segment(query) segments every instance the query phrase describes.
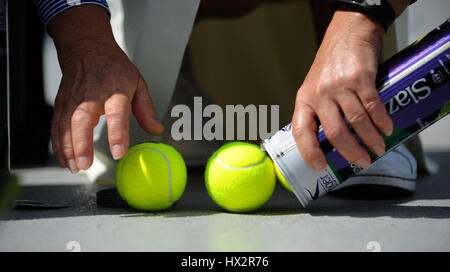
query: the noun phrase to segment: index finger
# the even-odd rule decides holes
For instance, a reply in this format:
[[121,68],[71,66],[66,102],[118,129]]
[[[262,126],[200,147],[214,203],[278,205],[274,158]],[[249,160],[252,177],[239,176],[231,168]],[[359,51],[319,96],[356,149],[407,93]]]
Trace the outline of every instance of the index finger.
[[129,142],[129,118],[131,111],[131,102],[129,98],[125,95],[121,94],[115,94],[108,99],[105,103],[105,114],[107,123],[108,133],[108,138],[110,146],[110,150],[112,155],[114,159],[118,159],[122,157],[125,153],[128,148]]
[[313,109],[309,106],[303,103],[297,105],[293,118],[292,123],[292,131],[294,139],[302,157],[310,167],[316,171],[323,171],[326,166],[326,160],[325,156],[320,148],[317,136],[317,124],[315,120],[316,115]]

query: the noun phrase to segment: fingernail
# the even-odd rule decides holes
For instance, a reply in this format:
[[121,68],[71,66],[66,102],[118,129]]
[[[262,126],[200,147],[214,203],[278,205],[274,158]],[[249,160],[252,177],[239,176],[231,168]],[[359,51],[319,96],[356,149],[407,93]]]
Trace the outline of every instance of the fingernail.
[[68,163],[70,171],[73,173],[79,172],[78,171],[78,170],[76,166],[75,160],[73,159],[69,159]]
[[164,131],[164,126],[155,119],[153,121],[155,126],[154,128],[156,132],[160,132]]
[[393,132],[393,127],[391,126],[387,126],[389,127],[383,127],[382,129],[382,133],[386,136],[390,136]]
[[318,160],[313,162],[313,166],[314,170],[318,172],[322,171],[326,167],[326,163],[320,160]]
[[370,165],[369,161],[365,159],[362,159],[358,160],[355,164],[363,168],[368,168]]
[[383,155],[385,153],[385,149],[384,147],[380,145],[377,145],[373,147],[373,149],[376,155],[377,154],[379,156]]
[[59,159],[57,159],[59,164],[61,168],[63,168],[67,167],[66,161],[63,159],[57,158]]
[[123,154],[123,149],[121,145],[117,144],[112,147],[112,155],[115,160],[117,160],[121,158]]
[[159,130],[164,131],[164,126],[162,124],[158,123],[158,128]]
[[79,157],[76,160],[77,165],[80,170],[85,170],[89,168],[89,161],[87,157],[83,156]]

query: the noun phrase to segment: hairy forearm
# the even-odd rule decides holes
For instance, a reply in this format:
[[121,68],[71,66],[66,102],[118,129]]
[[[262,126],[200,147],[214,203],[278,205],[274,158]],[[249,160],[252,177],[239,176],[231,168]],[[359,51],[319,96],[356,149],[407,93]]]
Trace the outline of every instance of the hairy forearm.
[[59,14],[49,22],[48,26],[49,34],[53,37],[58,53],[58,57],[61,63],[76,51],[89,50],[83,46],[90,47],[90,40],[95,39],[97,45],[99,40],[104,40],[110,43],[114,40],[108,14],[104,8],[96,5],[82,5],[65,10]]

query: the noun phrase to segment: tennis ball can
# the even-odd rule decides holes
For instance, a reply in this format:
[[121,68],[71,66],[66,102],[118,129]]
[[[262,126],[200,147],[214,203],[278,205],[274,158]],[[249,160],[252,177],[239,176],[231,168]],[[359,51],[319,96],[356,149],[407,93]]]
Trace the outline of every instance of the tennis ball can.
[[[386,153],[390,151],[447,115],[450,111],[450,18],[447,21],[379,66],[376,85],[382,100],[394,124],[394,131],[390,136],[384,137],[386,145]],[[327,168],[321,172],[317,172],[308,166],[298,150],[293,137],[291,123],[273,135],[262,142],[262,148],[266,150],[292,189],[301,204],[305,207],[312,201],[334,189],[341,183],[363,169],[345,160],[333,147],[326,137],[322,128],[319,125],[318,136],[320,146],[327,158]],[[380,158],[366,148],[373,162]],[[349,125],[349,127],[358,141],[362,143],[359,138]]]

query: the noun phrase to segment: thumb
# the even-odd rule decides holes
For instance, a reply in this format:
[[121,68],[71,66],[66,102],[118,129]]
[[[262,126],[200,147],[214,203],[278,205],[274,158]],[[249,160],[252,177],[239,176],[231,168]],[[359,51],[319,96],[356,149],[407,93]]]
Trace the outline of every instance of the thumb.
[[154,134],[158,134],[162,132],[164,128],[156,119],[156,113],[154,105],[148,91],[148,88],[142,76],[140,76],[138,82],[137,89],[132,102],[132,110],[135,117],[141,127],[142,128],[149,133]]

